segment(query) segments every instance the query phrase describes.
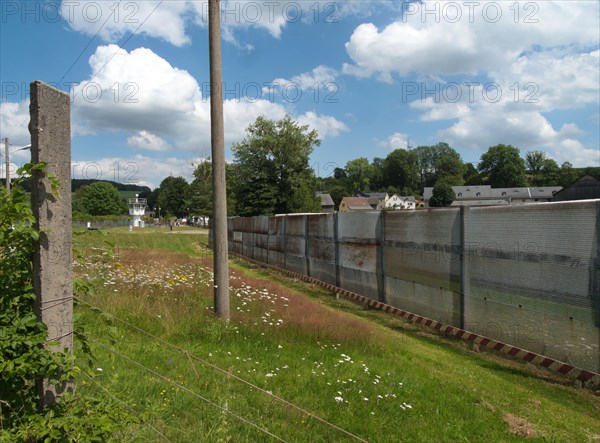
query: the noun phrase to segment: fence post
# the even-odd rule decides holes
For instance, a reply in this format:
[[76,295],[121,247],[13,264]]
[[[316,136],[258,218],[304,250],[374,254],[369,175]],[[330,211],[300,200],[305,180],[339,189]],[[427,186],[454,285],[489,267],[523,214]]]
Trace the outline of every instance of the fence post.
[[334,257],[335,263],[335,271],[336,287],[340,287],[341,282],[340,269],[340,263],[339,240],[339,212],[335,212],[333,220],[334,226],[334,237],[335,259]]
[[283,253],[284,254],[283,259],[283,268],[287,270],[287,249],[286,245],[287,229],[287,220],[288,216],[287,214],[281,217],[283,217]]
[[379,214],[380,224],[378,252],[379,269],[377,273],[378,283],[378,301],[385,303],[386,301],[385,281],[384,264],[384,256],[385,234],[385,221],[386,213],[383,209]]
[[310,269],[309,245],[309,216],[305,214],[305,251],[306,271],[306,275],[310,277],[311,276]]
[[[30,86],[30,123],[32,163],[47,163],[46,173],[35,172],[32,178],[32,187],[31,200],[36,229],[40,230],[40,239],[35,245],[33,261],[33,286],[36,297],[36,313],[39,319],[47,325],[48,341],[59,342],[53,352],[73,352],[73,301],[72,268],[71,170],[70,95],[35,80]],[[57,397],[67,390],[73,390],[72,382],[57,386],[50,384],[49,379],[37,380],[40,397],[40,407],[44,408],[54,403]],[[53,195],[49,176],[54,176],[59,180],[58,195]]]
[[467,206],[461,206],[460,209],[460,299],[459,303],[460,309],[460,328],[464,330],[466,321],[466,305],[470,292],[469,258],[469,254],[467,240],[467,224],[470,212],[470,208]]

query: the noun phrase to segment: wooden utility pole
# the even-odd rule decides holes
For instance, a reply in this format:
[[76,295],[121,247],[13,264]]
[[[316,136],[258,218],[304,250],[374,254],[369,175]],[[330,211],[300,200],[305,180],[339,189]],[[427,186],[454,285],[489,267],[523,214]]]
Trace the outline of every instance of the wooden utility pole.
[[227,218],[226,185],[224,146],[224,135],[222,89],[222,70],[220,24],[220,0],[209,0],[209,45],[210,79],[211,127],[212,180],[213,192],[213,238],[214,268],[214,312],[221,318],[228,321],[230,316],[229,289],[228,259]]
[[5,145],[5,149],[6,175],[5,174],[6,182],[6,188],[7,192],[10,192],[10,173],[9,152],[9,139],[5,137],[4,141]]

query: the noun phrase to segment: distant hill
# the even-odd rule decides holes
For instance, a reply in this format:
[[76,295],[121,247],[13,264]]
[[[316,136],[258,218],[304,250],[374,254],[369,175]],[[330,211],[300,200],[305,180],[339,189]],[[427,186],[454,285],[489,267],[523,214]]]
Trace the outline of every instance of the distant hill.
[[71,191],[75,192],[82,187],[100,181],[109,183],[116,187],[122,195],[127,195],[127,198],[131,197],[135,197],[135,194],[149,194],[152,190],[147,186],[143,186],[132,184],[127,184],[115,182],[107,180],[79,179],[71,179]]

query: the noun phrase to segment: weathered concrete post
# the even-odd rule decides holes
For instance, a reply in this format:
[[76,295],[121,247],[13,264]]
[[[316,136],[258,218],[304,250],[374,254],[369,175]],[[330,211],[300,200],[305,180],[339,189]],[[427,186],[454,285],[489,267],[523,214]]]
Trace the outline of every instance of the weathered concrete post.
[[460,209],[460,311],[459,315],[460,319],[460,328],[464,330],[466,322],[466,305],[469,301],[470,293],[471,293],[470,286],[469,261],[471,260],[470,253],[470,246],[467,239],[468,233],[468,227],[467,225],[470,212],[470,208],[467,206],[461,206]]
[[[47,170],[45,174],[35,172],[32,181],[32,207],[37,229],[41,231],[40,239],[35,248],[33,266],[33,285],[36,296],[36,314],[48,326],[48,341],[55,341],[60,343],[54,350],[59,351],[66,349],[71,353],[73,348],[73,311],[72,256],[71,196],[71,165],[70,100],[69,95],[38,81],[30,84],[30,123],[32,163],[47,162]],[[73,386],[51,386],[46,379],[39,383],[42,408],[53,403],[57,395]],[[58,195],[53,195],[48,174],[56,177],[59,181]]]

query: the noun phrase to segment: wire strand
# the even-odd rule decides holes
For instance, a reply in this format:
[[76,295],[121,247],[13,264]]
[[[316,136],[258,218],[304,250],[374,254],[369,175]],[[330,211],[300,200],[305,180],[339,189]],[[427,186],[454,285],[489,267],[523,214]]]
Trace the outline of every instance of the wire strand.
[[288,443],[287,441],[283,439],[245,418],[235,413],[186,387],[174,381],[154,370],[142,364],[118,351],[94,339],[87,337],[88,340],[119,356],[129,362],[145,370],[162,379],[168,383],[194,396],[245,423],[281,442]]
[[273,398],[280,402],[305,414],[324,424],[337,430],[356,440],[364,443],[368,443],[368,441],[330,422],[301,407],[290,402],[222,368],[202,358],[190,353],[185,349],[168,342],[161,338],[134,325],[112,314],[77,297],[75,297],[77,301],[92,308],[96,309],[104,313],[108,313],[111,317],[124,324],[182,353],[203,364],[212,368]]
[[138,412],[132,408],[123,401],[117,397],[105,387],[98,382],[90,375],[86,372],[82,370],[81,373],[86,376],[89,380],[101,389],[108,395],[115,400],[120,404],[131,412],[136,414],[137,418],[141,420],[143,424],[147,426],[154,431],[159,435],[164,438],[166,442],[172,443],[172,441],[161,432],[149,423],[138,416]]

